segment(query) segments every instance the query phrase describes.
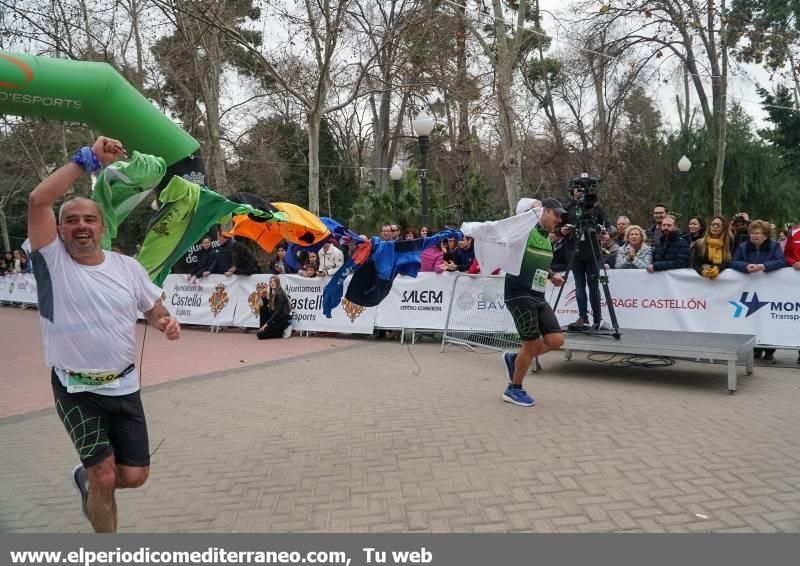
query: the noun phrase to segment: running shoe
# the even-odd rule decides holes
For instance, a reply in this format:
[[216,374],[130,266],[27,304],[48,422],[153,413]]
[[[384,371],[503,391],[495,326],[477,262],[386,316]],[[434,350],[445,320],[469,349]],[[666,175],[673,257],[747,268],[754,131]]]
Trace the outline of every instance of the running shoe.
[[535,402],[533,398],[528,395],[524,389],[518,388],[514,388],[509,385],[503,395],[503,400],[516,405],[526,407],[534,406]]
[[510,383],[513,379],[514,373],[515,371],[516,353],[504,352],[502,357],[505,365],[507,377]]
[[74,487],[80,498],[81,511],[86,519],[90,520],[88,509],[88,500],[89,490],[86,470],[83,464],[78,464],[72,471],[71,479]]

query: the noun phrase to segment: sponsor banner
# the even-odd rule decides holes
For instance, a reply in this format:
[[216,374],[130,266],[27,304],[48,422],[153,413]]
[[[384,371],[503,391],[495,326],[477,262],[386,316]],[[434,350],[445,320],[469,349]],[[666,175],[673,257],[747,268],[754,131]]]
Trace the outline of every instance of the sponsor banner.
[[[650,274],[643,270],[609,270],[610,289],[620,327],[626,328],[756,335],[760,344],[800,348],[800,295],[797,291],[800,273],[788,268],[776,272],[744,274],[728,269],[713,281],[705,280],[689,269]],[[444,330],[452,297],[453,306],[449,325],[452,330],[514,331],[513,322],[503,302],[503,277],[469,276],[450,274],[420,273],[417,278],[398,277],[391,292],[379,307],[366,309],[350,304],[336,308],[330,320],[322,315],[322,291],[328,279],[308,279],[293,275],[280,275],[282,284],[289,292],[295,317],[294,328],[298,330],[356,333],[371,333],[374,327]],[[213,275],[192,286],[183,275],[169,275],[161,299],[182,324],[258,326],[257,306],[253,307],[257,285],[267,283],[269,275],[257,275],[246,277]],[[32,274],[0,276],[0,301],[36,304],[36,285]],[[556,313],[562,325],[573,321],[579,316],[574,285],[568,281]],[[548,300],[553,305],[558,289],[549,287]],[[604,321],[609,319],[601,289]]]
[[[452,299],[452,307],[448,324],[448,329],[458,331],[483,331],[516,333],[516,329],[512,318],[504,303],[504,276],[461,275],[451,293]],[[427,273],[427,277],[435,277],[439,275]],[[444,299],[449,303],[450,297]]]
[[163,284],[162,301],[171,313],[183,324],[233,326],[238,296],[238,276],[211,275],[193,284],[183,275],[169,275]]
[[[281,285],[289,296],[292,309],[292,328],[297,331],[316,331],[358,334],[372,334],[378,307],[368,308],[352,304],[344,298],[341,305],[332,311],[332,318],[325,318],[322,309],[322,295],[329,278],[306,278],[296,275],[280,275]],[[236,326],[257,328],[259,324],[258,310],[259,306],[258,296],[260,288],[265,288],[271,275],[254,275],[238,278],[236,285],[236,306],[234,320]],[[349,281],[349,277],[345,284],[345,290]]]
[[7,302],[38,304],[36,283],[33,274],[25,273],[7,275],[0,277],[0,301]]
[[[706,280],[690,269],[684,269],[652,274],[642,270],[609,270],[609,286],[619,326],[623,328],[740,334],[755,334],[761,344],[796,347],[800,342],[798,331],[800,321],[800,293],[797,292],[800,274],[792,269],[782,269],[775,272],[744,274],[728,269],[713,281]],[[572,322],[578,318],[578,307],[574,284],[568,281],[555,314],[563,325]],[[610,321],[601,286],[602,319]],[[549,303],[554,304],[558,289],[548,289]]]
[[381,328],[445,329],[450,296],[457,276],[452,273],[435,274],[431,273],[420,273],[417,278],[400,275],[396,278],[389,294],[383,302],[379,305],[375,325]]

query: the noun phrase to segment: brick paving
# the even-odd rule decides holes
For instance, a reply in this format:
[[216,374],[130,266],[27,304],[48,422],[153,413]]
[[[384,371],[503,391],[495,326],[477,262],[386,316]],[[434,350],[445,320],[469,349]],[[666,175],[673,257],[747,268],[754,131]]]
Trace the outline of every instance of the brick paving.
[[[724,366],[682,363],[662,369],[613,368],[578,357],[568,363],[555,353],[544,357],[546,372],[525,382],[537,401],[536,408],[515,407],[501,401],[505,378],[498,354],[470,353],[452,346],[444,355],[430,342],[407,348],[395,342],[362,341],[328,351],[151,387],[143,392],[153,447],[164,441],[154,457],[150,480],[144,488],[119,493],[120,529],[129,532],[799,532],[800,523],[800,372],[789,368],[758,368],[757,376],[740,378],[738,396],[727,396]],[[90,532],[80,513],[67,476],[76,458],[54,413],[48,410],[0,420],[0,532]]]
[[[145,334],[145,324],[140,322],[137,326],[138,349],[135,362],[142,368],[143,383],[145,387],[197,375],[232,369],[337,347],[351,343],[349,339],[321,337],[258,341],[253,331],[246,334],[237,328],[230,328],[219,334],[212,334],[207,327],[183,327],[180,341],[171,342],[152,329]],[[22,310],[17,307],[5,306],[0,308],[0,325],[4,330],[0,344],[0,418],[52,407],[52,392],[44,359],[38,313],[35,309]]]

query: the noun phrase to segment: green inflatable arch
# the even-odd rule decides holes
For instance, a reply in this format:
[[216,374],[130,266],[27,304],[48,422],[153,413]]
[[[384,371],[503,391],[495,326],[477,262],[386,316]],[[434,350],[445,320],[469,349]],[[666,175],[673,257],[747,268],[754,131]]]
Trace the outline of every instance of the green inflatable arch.
[[42,117],[58,120],[85,123],[102,135],[120,140],[129,153],[133,150],[162,157],[174,169],[202,172],[202,160],[192,155],[201,147],[197,141],[170,120],[108,64],[47,58],[0,51],[0,114]]

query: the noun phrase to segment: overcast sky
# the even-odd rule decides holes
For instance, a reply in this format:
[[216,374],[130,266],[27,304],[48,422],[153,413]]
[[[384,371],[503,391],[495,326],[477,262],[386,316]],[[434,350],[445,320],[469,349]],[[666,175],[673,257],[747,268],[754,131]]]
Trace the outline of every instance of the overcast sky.
[[[738,100],[748,114],[754,118],[758,126],[764,126],[765,114],[759,103],[759,98],[755,89],[757,84],[772,91],[777,84],[770,81],[769,73],[759,65],[740,65],[731,60],[729,72],[728,101]],[[683,80],[677,73],[675,77],[662,77],[669,81],[650,88],[650,95],[660,102],[660,109],[665,122],[673,126],[678,127],[678,117],[675,99],[676,94],[683,96]],[[565,37],[564,23],[566,19],[562,18],[575,1],[569,0],[539,0],[542,11],[551,12],[563,22],[559,24],[546,13],[541,26],[554,38],[551,53],[569,46]],[[697,96],[692,88],[691,94],[693,105],[697,106]]]

